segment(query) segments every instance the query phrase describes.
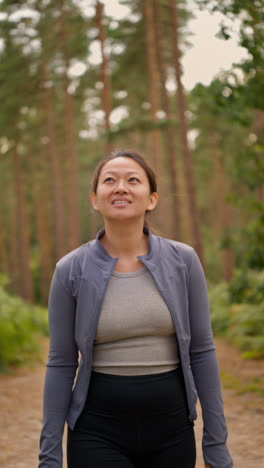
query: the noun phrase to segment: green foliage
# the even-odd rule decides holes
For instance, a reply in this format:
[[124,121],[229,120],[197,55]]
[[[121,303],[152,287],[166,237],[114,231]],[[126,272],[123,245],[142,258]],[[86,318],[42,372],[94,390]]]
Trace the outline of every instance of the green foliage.
[[[200,113],[194,111],[194,115],[199,117],[202,113],[203,123],[207,114],[207,129],[205,126],[199,137],[200,151],[202,150],[202,138],[207,137],[210,130],[210,121],[212,121],[218,138],[217,142],[220,156],[226,163],[232,185],[232,202],[245,216],[246,223],[238,224],[233,223],[234,228],[232,237],[237,239],[232,246],[236,259],[236,265],[240,267],[259,270],[264,268],[264,217],[262,188],[264,181],[263,151],[264,147],[263,116],[264,108],[263,89],[264,63],[263,45],[264,35],[263,23],[264,15],[264,0],[229,0],[224,2],[220,0],[195,0],[199,6],[213,13],[218,11],[223,15],[218,36],[227,42],[233,35],[234,31],[229,20],[239,20],[239,44],[247,50],[248,58],[237,64],[233,64],[232,69],[212,81],[208,87],[197,85],[192,92],[194,103],[200,111]],[[194,119],[194,124],[200,129],[201,125]],[[222,243],[229,241],[226,236]],[[240,189],[244,186],[242,194]],[[208,107],[207,112],[204,105]]]
[[249,392],[253,392],[260,396],[264,396],[264,378],[254,377],[245,382],[239,378],[224,371],[220,371],[221,381],[224,387],[235,390],[238,395],[244,394]]
[[253,271],[247,272],[249,271],[236,271],[232,280],[228,286],[229,299],[230,303],[240,304],[244,303],[253,304],[259,304],[264,301],[264,273],[257,273]]
[[239,304],[243,302],[248,293],[250,285],[248,276],[246,272],[242,271],[237,271],[239,272],[236,272],[233,279],[229,285],[228,286],[229,299],[231,303],[237,303]]
[[3,288],[4,279],[1,279],[0,284],[0,372],[6,371],[12,366],[19,366],[39,357],[40,349],[37,339],[42,335],[48,335],[48,321],[47,312],[45,308],[38,306],[33,306],[25,302],[18,297],[9,295]]
[[264,357],[264,273],[258,273],[254,271],[236,271],[234,277],[230,284],[222,283],[209,289],[209,294],[211,309],[211,317],[213,329],[215,334],[227,337],[230,341],[243,351],[243,357],[249,359]]
[[228,328],[230,320],[230,314],[229,310],[230,306],[227,287],[226,283],[221,283],[209,289],[209,296],[211,313],[211,317],[213,329],[216,334],[221,336],[225,334]]

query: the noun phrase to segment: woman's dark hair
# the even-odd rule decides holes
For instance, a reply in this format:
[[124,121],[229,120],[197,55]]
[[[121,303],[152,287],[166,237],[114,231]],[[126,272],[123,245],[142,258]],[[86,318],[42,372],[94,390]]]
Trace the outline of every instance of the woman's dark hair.
[[156,177],[154,172],[149,166],[146,162],[143,156],[137,152],[132,150],[122,150],[122,149],[113,152],[100,161],[95,169],[91,184],[91,193],[96,193],[99,179],[101,171],[105,164],[110,161],[116,158],[121,157],[126,157],[131,159],[135,161],[142,167],[145,172],[149,182],[150,189],[150,193],[157,192],[157,186]]

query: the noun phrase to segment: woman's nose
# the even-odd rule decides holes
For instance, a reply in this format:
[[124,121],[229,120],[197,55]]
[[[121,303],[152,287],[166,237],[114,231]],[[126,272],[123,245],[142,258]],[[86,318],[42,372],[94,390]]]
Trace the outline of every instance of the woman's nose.
[[127,192],[127,188],[125,183],[123,182],[125,181],[120,180],[117,184],[116,188],[116,192],[120,193],[120,192],[122,193]]

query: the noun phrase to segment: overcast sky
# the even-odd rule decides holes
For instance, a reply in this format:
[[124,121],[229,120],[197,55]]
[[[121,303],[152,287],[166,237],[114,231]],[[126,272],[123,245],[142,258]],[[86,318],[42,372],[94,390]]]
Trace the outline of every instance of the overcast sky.
[[[186,89],[190,89],[199,81],[205,84],[209,84],[213,76],[222,70],[226,70],[230,68],[233,62],[238,62],[246,58],[247,54],[245,49],[238,46],[238,39],[236,33],[233,38],[227,41],[216,38],[215,36],[219,29],[219,25],[223,16],[218,13],[210,14],[204,11],[200,11],[193,0],[187,0],[190,9],[196,17],[188,22],[188,30],[193,34],[188,38],[193,47],[186,51],[182,60],[183,72],[183,83]],[[100,0],[104,3],[106,13],[109,15],[119,19],[128,14],[128,8],[120,4],[118,0]],[[238,23],[232,23],[232,27],[234,31],[238,31]]]
[[230,68],[233,62],[239,62],[247,57],[247,50],[238,46],[238,34],[239,22],[231,24],[235,36],[227,41],[214,37],[219,29],[219,25],[224,16],[216,12],[212,15],[204,11],[201,12],[194,4],[193,0],[187,0],[190,6],[196,17],[188,22],[188,28],[194,35],[189,37],[193,47],[187,51],[182,61],[184,73],[184,84],[187,89],[190,89],[199,81],[205,84],[209,84],[214,75],[218,73],[222,70],[226,70]]

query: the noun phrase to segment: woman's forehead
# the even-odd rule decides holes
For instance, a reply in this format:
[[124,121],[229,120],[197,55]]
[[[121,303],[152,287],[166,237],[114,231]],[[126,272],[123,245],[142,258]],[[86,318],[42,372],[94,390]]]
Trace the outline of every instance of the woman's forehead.
[[133,173],[144,174],[146,175],[144,170],[138,162],[128,157],[117,157],[107,162],[103,167],[101,173],[102,175],[106,173],[112,172],[113,173]]

